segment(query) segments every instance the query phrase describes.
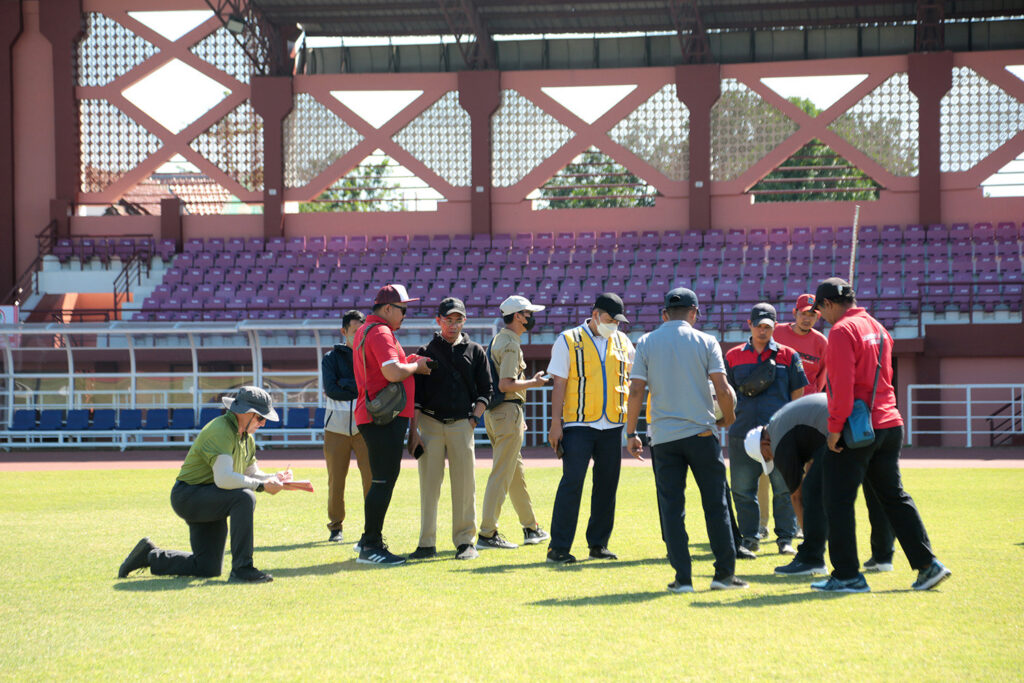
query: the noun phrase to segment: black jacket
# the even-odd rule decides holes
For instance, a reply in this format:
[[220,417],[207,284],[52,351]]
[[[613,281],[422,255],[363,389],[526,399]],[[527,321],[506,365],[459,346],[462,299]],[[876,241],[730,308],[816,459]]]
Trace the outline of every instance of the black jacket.
[[340,401],[348,401],[356,399],[358,395],[353,368],[353,350],[348,346],[341,344],[335,344],[332,350],[325,354],[322,360],[321,366],[324,391],[329,398]]
[[416,353],[439,361],[439,366],[428,375],[415,374],[415,403],[417,408],[438,419],[467,418],[471,414],[477,400],[488,404],[492,391],[491,376],[485,349],[463,333],[453,346],[444,340],[438,332],[430,343],[419,348]]

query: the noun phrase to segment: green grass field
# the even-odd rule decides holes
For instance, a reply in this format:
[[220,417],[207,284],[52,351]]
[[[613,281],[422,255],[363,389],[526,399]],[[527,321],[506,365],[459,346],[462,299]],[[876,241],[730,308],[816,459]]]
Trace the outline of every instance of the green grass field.
[[[225,679],[402,678],[467,680],[618,679],[1020,680],[1022,667],[1024,524],[1024,470],[906,470],[904,482],[920,508],[937,553],[955,574],[936,590],[922,593],[908,589],[915,576],[898,549],[895,572],[869,576],[871,594],[834,596],[811,592],[808,578],[775,578],[772,568],[789,560],[770,553],[739,565],[738,574],[752,583],[748,591],[708,592],[712,568],[696,487],[690,482],[689,528],[694,559],[694,595],[673,595],[664,588],[673,577],[658,530],[652,473],[646,468],[623,469],[612,549],[622,558],[616,563],[587,562],[560,568],[545,564],[543,546],[483,552],[478,560],[460,563],[452,558],[447,485],[442,492],[438,558],[387,570],[357,564],[350,544],[326,544],[324,469],[296,470],[318,487],[315,494],[292,492],[258,497],[255,565],[274,574],[272,584],[240,585],[221,579],[193,580],[137,574],[119,581],[115,573],[124,556],[144,534],[165,548],[187,548],[187,526],[172,513],[168,499],[174,471],[90,471],[5,474],[0,510],[0,613],[3,619],[0,679]],[[418,532],[418,484],[415,470],[403,470],[384,531],[393,549],[404,554],[415,548]],[[546,528],[559,473],[556,469],[530,469],[526,476],[542,523]],[[350,505],[346,539],[357,540],[362,520],[361,504]],[[510,505],[505,505],[502,530],[515,542],[522,537]],[[575,550],[585,556],[586,495]],[[866,513],[859,503],[861,555],[866,560]],[[349,501],[358,501],[358,473],[353,469],[348,488]],[[487,470],[478,470],[478,510]]]

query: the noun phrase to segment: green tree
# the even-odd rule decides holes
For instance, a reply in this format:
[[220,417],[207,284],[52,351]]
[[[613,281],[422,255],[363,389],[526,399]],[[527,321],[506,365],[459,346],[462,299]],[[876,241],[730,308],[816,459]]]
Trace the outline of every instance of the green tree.
[[[877,200],[880,185],[817,138],[802,147],[778,167],[750,189],[756,202],[827,201]],[[801,98],[789,99],[811,116],[817,116],[821,111],[809,100]]]
[[299,212],[303,213],[352,211],[365,212],[388,211],[400,211],[405,209],[398,183],[389,180],[390,159],[386,158],[377,163],[364,163],[356,167],[352,171],[329,188],[314,201],[300,203]]
[[538,189],[538,208],[586,208],[641,207],[654,206],[655,196],[652,188],[623,166],[596,149],[592,148],[580,155]]

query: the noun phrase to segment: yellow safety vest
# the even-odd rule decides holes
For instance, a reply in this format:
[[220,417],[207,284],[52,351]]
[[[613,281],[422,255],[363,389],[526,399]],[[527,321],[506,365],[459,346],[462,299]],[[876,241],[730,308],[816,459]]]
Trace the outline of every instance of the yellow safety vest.
[[563,421],[567,423],[595,423],[605,416],[611,423],[624,424],[627,409],[629,360],[628,339],[622,332],[616,331],[607,341],[606,355],[603,362],[590,334],[580,326],[563,332],[561,336],[569,350],[569,370],[562,414]]

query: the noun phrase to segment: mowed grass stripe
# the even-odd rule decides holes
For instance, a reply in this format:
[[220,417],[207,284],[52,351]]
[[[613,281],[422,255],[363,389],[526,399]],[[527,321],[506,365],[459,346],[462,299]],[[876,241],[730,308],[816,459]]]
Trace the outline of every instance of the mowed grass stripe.
[[[687,526],[694,558],[695,595],[671,595],[664,590],[673,577],[659,533],[652,472],[642,468],[623,469],[611,548],[621,556],[618,562],[587,561],[560,569],[544,563],[545,546],[483,551],[478,561],[455,561],[450,536],[450,488],[443,486],[439,513],[438,558],[388,570],[356,564],[351,546],[361,531],[362,513],[357,472],[349,478],[345,545],[326,543],[325,470],[311,467],[296,474],[313,480],[318,492],[258,496],[255,564],[275,575],[274,583],[254,586],[227,583],[230,555],[222,578],[206,580],[135,575],[120,582],[115,573],[125,554],[143,534],[166,548],[188,548],[188,530],[168,505],[174,471],[148,470],[6,473],[0,507],[0,614],[4,624],[0,679],[220,678],[248,676],[260,679],[321,677],[510,680],[637,678],[671,680],[951,678],[1006,680],[1019,678],[1024,601],[1016,588],[1022,577],[1024,513],[1019,502],[1024,470],[906,470],[903,479],[921,510],[937,553],[955,574],[935,592],[919,593],[908,589],[915,576],[898,548],[893,573],[868,575],[872,594],[835,597],[809,591],[810,579],[773,577],[773,567],[787,562],[769,541],[758,561],[738,563],[738,574],[752,583],[749,591],[708,592],[713,569],[696,486],[689,481]],[[407,553],[416,547],[419,528],[419,483],[414,470],[402,470],[384,532],[394,551]],[[559,470],[531,467],[526,475],[538,517],[547,528]],[[500,529],[514,542],[523,540],[511,504],[505,504]],[[585,491],[574,553],[583,558],[590,489]],[[858,503],[860,557],[868,555],[867,511]],[[478,470],[478,510],[488,471]]]

